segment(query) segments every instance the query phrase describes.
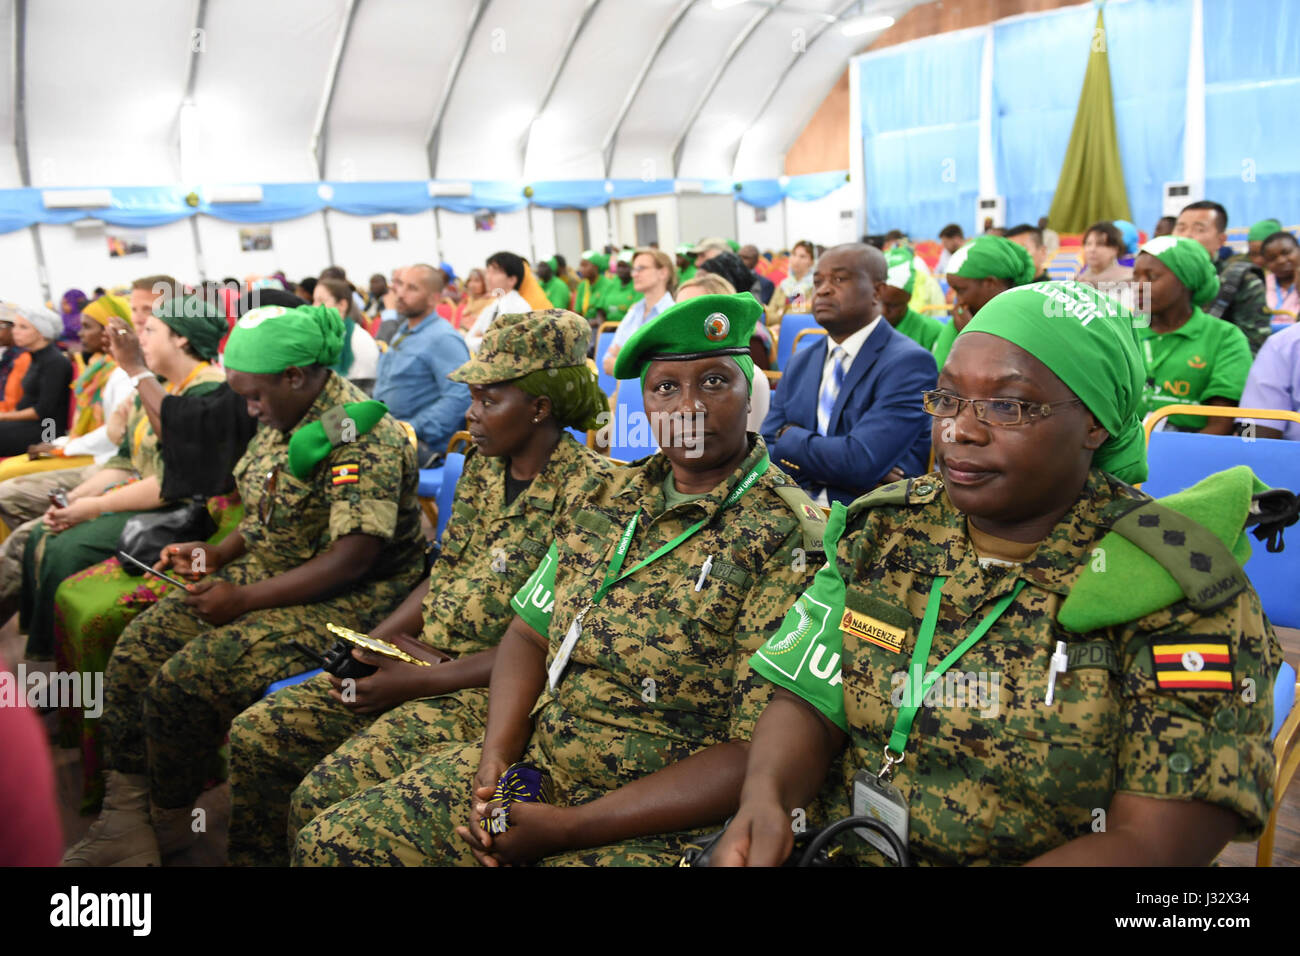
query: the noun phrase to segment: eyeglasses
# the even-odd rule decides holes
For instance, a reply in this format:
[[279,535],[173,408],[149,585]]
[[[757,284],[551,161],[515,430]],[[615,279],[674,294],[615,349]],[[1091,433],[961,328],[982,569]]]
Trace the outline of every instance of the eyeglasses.
[[269,530],[273,513],[274,501],[280,464],[276,464],[266,475],[264,483],[263,492],[258,504],[258,513],[260,525]]
[[656,268],[659,268],[656,266],[633,266],[630,271],[635,274],[645,271],[651,271]]
[[937,390],[922,391],[922,404],[927,413],[938,418],[954,418],[959,415],[963,406],[970,405],[977,419],[985,424],[1002,427],[1026,424],[1032,420],[1050,417],[1054,408],[1067,405],[1082,404],[1082,399],[1073,399],[1049,403],[1031,402],[1008,398],[968,399]]

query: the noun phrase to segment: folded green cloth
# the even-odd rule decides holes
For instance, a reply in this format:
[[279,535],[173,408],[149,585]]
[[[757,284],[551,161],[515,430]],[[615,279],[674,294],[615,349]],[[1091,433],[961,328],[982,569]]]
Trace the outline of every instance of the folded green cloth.
[[1057,619],[1064,628],[1081,633],[1125,624],[1186,598],[1195,607],[1205,612],[1223,604],[1249,584],[1241,568],[1252,553],[1244,528],[1253,495],[1268,489],[1247,466],[1237,466],[1207,477],[1186,490],[1141,505],[1119,519],[1094,548],[1086,565],[1061,608]]
[[334,448],[369,432],[387,413],[387,405],[375,399],[361,402],[348,403],[330,408],[316,421],[303,426],[295,431],[288,444],[288,461],[290,474],[303,481]]

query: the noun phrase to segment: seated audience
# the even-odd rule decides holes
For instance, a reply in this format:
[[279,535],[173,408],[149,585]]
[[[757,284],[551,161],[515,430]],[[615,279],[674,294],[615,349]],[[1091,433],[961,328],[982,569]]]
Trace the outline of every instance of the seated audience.
[[[485,275],[489,294],[493,297],[492,301],[481,310],[465,337],[470,352],[476,351],[485,333],[499,315],[527,313],[535,308],[519,291],[528,277],[527,263],[520,257],[507,251],[501,251],[486,259]],[[549,301],[539,308],[549,308]]]
[[1194,239],[1206,249],[1214,264],[1219,278],[1220,288],[1214,300],[1206,305],[1204,311],[1212,317],[1222,319],[1239,328],[1246,336],[1253,356],[1271,333],[1271,321],[1263,272],[1247,259],[1221,259],[1219,255],[1226,242],[1227,212],[1219,203],[1207,200],[1189,204],[1179,214],[1173,235]]
[[400,285],[395,288],[397,309],[405,321],[388,348],[379,357],[374,397],[385,404],[395,419],[411,423],[419,440],[418,462],[422,466],[444,452],[452,435],[463,428],[464,414],[470,403],[468,388],[447,378],[448,373],[466,361],[469,355],[466,344],[446,320],[434,312],[444,280],[441,271],[422,263],[402,271]]
[[603,370],[611,375],[617,355],[631,336],[647,322],[673,305],[673,294],[677,287],[676,269],[672,258],[662,250],[638,249],[633,257],[631,270],[633,286],[641,297],[634,303],[621,321],[609,348],[601,359]]
[[490,329],[474,358],[451,375],[470,386],[473,398],[467,418],[475,446],[468,452],[439,554],[426,579],[370,634],[399,644],[412,655],[440,665],[429,669],[356,650],[356,658],[379,668],[373,675],[357,679],[346,697],[342,680],[326,673],[262,699],[235,719],[231,728],[232,790],[231,863],[253,865],[287,865],[291,836],[331,805],[414,766],[433,747],[478,738],[487,715],[487,686],[497,646],[513,616],[509,602],[544,555],[571,503],[587,487],[608,481],[614,472],[607,459],[575,443],[565,428],[594,428],[608,403],[586,362],[589,325],[574,313],[540,312],[503,317]]
[[1157,222],[1153,230],[1152,237],[1154,238],[1167,235],[1172,235],[1177,222],[1177,218],[1173,216],[1163,216]]
[[15,311],[14,307],[6,303],[0,302],[0,412],[13,411],[22,397],[22,381],[30,364],[30,356],[25,349],[14,344],[13,329]]
[[677,245],[675,262],[679,281],[679,287],[694,278],[696,273],[696,249],[693,243],[685,242]]
[[951,223],[942,228],[939,233],[939,239],[942,249],[935,271],[939,275],[946,275],[949,271],[948,265],[952,255],[965,244],[964,232],[959,224]]
[[[512,602],[516,616],[501,639],[491,677],[491,705],[482,737],[431,751],[413,769],[334,805],[297,833],[293,862],[308,865],[474,864],[673,865],[689,842],[724,820],[738,799],[752,717],[769,693],[739,662],[765,638],[817,562],[817,538],[824,526],[819,511],[769,463],[764,442],[745,431],[746,394],[753,371],[745,347],[763,308],[748,293],[734,296],[701,296],[676,305],[634,334],[618,357],[615,374],[634,388],[639,378],[661,451],[576,500],[559,521],[551,551]],[[501,775],[521,761],[550,777],[553,802],[493,807],[492,798]],[[707,439],[692,424],[702,407],[709,431]]]
[[[753,296],[753,273],[746,267],[737,254],[729,250],[712,255],[701,264],[697,274],[711,274],[724,278],[734,289],[743,290],[748,289]],[[764,323],[760,322],[755,327],[750,344],[750,354],[757,368],[766,369],[770,367],[772,351],[772,335]]]
[[804,239],[796,242],[788,257],[789,272],[777,286],[766,310],[766,325],[779,326],[782,318],[787,312],[805,313],[810,311],[813,291],[812,272],[814,256],[812,243]]
[[78,340],[81,328],[81,311],[90,300],[82,290],[73,288],[65,292],[60,301],[60,306],[62,321],[62,328],[58,340],[70,343]]
[[[778,687],[753,733],[739,809],[713,854],[714,865],[780,866],[792,851],[791,811],[809,806],[824,784],[855,794],[855,813],[889,802],[907,808],[900,834],[915,864],[1207,866],[1231,839],[1256,839],[1273,806],[1272,697],[1239,694],[1239,683],[1272,688],[1282,652],[1251,585],[1239,577],[1216,611],[1196,611],[1179,588],[1134,586],[1186,566],[1186,550],[1170,536],[1121,553],[1112,515],[1162,507],[1130,486],[1147,476],[1140,412],[1142,364],[1131,334],[1132,315],[1094,290],[1071,282],[1017,288],[995,298],[964,329],[925,404],[933,419],[937,475],[885,488],[831,514],[825,539],[829,562],[750,665]],[[1001,675],[1002,692],[944,691],[944,668],[958,655],[963,674]],[[1072,647],[1094,647],[1101,667],[1074,661],[1052,676],[1051,650],[1068,637]],[[856,839],[843,844],[844,859],[877,866],[893,855]],[[1237,526],[1220,546],[1214,562],[1232,565]],[[910,654],[916,675],[903,674]],[[875,776],[853,780],[855,768]]]
[[876,297],[880,304],[882,317],[898,332],[906,336],[929,352],[943,329],[944,324],[931,317],[920,314],[911,308],[910,304],[917,276],[914,253],[906,245],[889,250],[886,254],[887,275],[884,280],[876,284]]
[[[290,311],[274,306],[245,314],[231,334],[224,357],[232,389],[246,400],[263,423],[235,470],[246,512],[239,528],[216,547],[196,540],[166,547],[157,566],[200,578],[184,592],[173,591],[130,624],[113,650],[106,676],[104,716],[109,770],[103,812],[86,837],[65,853],[64,865],[153,864],[193,842],[191,807],[203,788],[208,757],[219,747],[233,717],[262,696],[268,684],[302,670],[303,662],[286,637],[321,651],[334,641],[324,624],[335,621],[365,631],[384,619],[407,595],[424,574],[415,456],[404,432],[383,407],[332,371],[343,343],[343,323],[334,309],[307,305]],[[355,426],[348,435],[331,422],[339,411]]]
[[557,261],[556,256],[537,263],[537,277],[551,305],[557,309],[568,310],[572,292],[557,271]]
[[1300,315],[1300,285],[1297,281],[1297,276],[1300,271],[1300,243],[1290,232],[1276,231],[1265,238],[1261,245],[1261,253],[1265,270],[1265,285],[1271,322],[1295,322]]
[[1261,269],[1267,271],[1263,248],[1265,241],[1275,234],[1284,231],[1280,220],[1270,218],[1257,222],[1250,227],[1247,238],[1248,242],[1248,250],[1245,256],[1252,264]]
[[[1267,409],[1300,412],[1300,323],[1272,335],[1265,343],[1251,366],[1239,404],[1244,408]],[[1300,423],[1266,419],[1251,420],[1257,437],[1300,441]]]
[[0,411],[0,457],[17,455],[26,451],[29,446],[52,441],[66,432],[69,405],[68,390],[73,377],[71,364],[56,343],[63,330],[59,317],[43,307],[26,307],[6,305],[4,314],[13,325],[12,337],[15,344],[26,351],[29,361],[21,380],[21,395],[13,410]]
[[896,467],[906,476],[923,473],[930,446],[918,394],[935,383],[935,361],[922,348],[881,320],[876,305],[875,286],[888,278],[885,257],[878,249],[860,244],[846,244],[829,249],[815,264],[813,314],[828,335],[793,355],[772,400],[762,431],[774,460],[825,508],[832,501],[850,501],[876,485]]
[[457,304],[451,321],[454,328],[460,331],[468,332],[483,309],[492,303],[493,297],[489,294],[483,269],[475,267],[468,272],[465,282],[465,293]]
[[760,260],[759,249],[754,244],[746,244],[741,246],[737,253],[745,267],[754,274],[754,284],[750,290],[765,308],[770,304],[775,290],[774,283],[769,279],[754,271]]
[[1002,237],[980,236],[957,252],[949,261],[947,279],[954,296],[954,306],[951,320],[940,332],[931,349],[940,370],[956,337],[971,319],[988,302],[1001,292],[1033,281],[1034,269],[1032,260],[1023,246]]
[[601,322],[620,322],[635,303],[642,299],[642,294],[635,287],[632,271],[633,250],[625,250],[619,253],[615,268],[615,274],[606,284],[597,306]]
[[[1201,309],[1218,295],[1219,283],[1214,266],[1203,246],[1185,237],[1172,236],[1151,240],[1141,248],[1134,273],[1140,310],[1150,313],[1150,324],[1139,324],[1135,330],[1146,369],[1143,414],[1170,404],[1238,405],[1251,364],[1250,348],[1241,329],[1210,317]],[[1209,434],[1231,434],[1232,418],[1178,415],[1167,418],[1169,427],[1182,431],[1199,431]]]
[[1084,265],[1076,275],[1075,280],[1095,287],[1105,294],[1116,296],[1121,286],[1129,281],[1132,275],[1131,268],[1120,265],[1118,260],[1125,250],[1124,240],[1119,230],[1112,222],[1104,221],[1091,225],[1083,236],[1083,251]]
[[314,288],[313,303],[337,310],[344,321],[344,338],[339,363],[332,369],[369,394],[373,390],[377,374],[379,350],[373,338],[355,317],[360,314],[351,299],[352,291],[351,286],[343,280],[322,277]]
[[1024,247],[1030,255],[1035,273],[1032,282],[1049,281],[1050,277],[1046,271],[1045,265],[1048,258],[1048,253],[1044,243],[1042,231],[1035,226],[1026,223],[1022,223],[1007,230],[1006,238]]

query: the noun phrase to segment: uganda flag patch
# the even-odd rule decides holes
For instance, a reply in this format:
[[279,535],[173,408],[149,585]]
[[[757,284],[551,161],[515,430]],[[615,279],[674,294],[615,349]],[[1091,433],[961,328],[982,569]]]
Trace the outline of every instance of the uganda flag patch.
[[1157,685],[1162,689],[1179,690],[1207,690],[1228,691],[1234,688],[1231,659],[1227,638],[1212,638],[1171,637],[1173,638],[1152,638],[1152,651]]
[[332,466],[332,484],[336,486],[344,484],[357,483],[359,480],[359,465],[355,463],[351,463]]

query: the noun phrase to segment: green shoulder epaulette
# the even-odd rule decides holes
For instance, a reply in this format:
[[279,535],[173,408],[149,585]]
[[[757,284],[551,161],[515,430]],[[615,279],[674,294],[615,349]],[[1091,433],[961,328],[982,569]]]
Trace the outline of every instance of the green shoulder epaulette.
[[1126,624],[1182,600],[1201,614],[1221,607],[1249,586],[1242,566],[1249,557],[1250,548],[1244,528],[1253,493],[1267,489],[1246,466],[1238,466],[1207,477],[1188,489],[1158,500],[1140,501],[1122,514],[1084,559],[1084,567],[1057,615],[1060,625],[1077,633]]
[[826,524],[826,517],[802,488],[793,483],[785,483],[777,486],[772,490],[791,508],[797,518],[804,537],[804,550],[811,552],[823,552],[823,541]]
[[369,432],[387,413],[387,406],[380,401],[369,400],[334,406],[323,413],[319,419],[304,426],[295,432],[288,445],[288,461],[290,474],[303,481],[334,448]]
[[848,518],[851,519],[857,514],[864,510],[877,507],[922,504],[932,502],[942,489],[942,484],[936,475],[926,475],[915,478],[903,479],[878,487],[854,500],[848,507]]

